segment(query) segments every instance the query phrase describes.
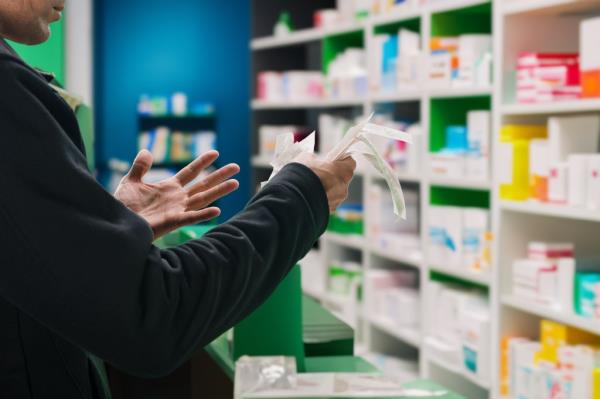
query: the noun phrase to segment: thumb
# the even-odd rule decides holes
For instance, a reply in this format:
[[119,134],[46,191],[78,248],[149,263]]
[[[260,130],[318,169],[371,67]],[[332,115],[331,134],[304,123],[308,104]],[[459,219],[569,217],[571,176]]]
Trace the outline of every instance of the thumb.
[[144,175],[148,172],[151,167],[153,163],[153,157],[151,153],[146,150],[141,150],[138,154],[133,162],[133,164],[127,176],[130,180],[135,181],[141,181]]

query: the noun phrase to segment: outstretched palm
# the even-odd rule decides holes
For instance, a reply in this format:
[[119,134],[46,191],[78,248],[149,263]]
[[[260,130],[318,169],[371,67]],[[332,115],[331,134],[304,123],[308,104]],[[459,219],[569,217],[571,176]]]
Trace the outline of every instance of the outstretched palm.
[[235,164],[225,166],[190,185],[199,175],[202,171],[211,165],[219,156],[218,152],[210,151],[202,155],[188,165],[174,176],[155,184],[144,183],[143,178],[150,169],[153,162],[152,155],[147,151],[143,150],[137,156],[129,172],[121,181],[115,193],[115,197],[147,221],[153,230],[155,239],[160,237],[180,227],[209,220],[219,216],[221,210],[216,207],[207,207],[218,199],[234,191],[240,186],[236,180],[230,178],[239,172],[239,166]]

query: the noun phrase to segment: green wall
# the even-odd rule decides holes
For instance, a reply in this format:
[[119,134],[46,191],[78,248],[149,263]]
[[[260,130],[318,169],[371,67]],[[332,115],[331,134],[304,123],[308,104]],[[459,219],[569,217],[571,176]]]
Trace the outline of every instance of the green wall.
[[65,85],[65,56],[64,33],[64,18],[51,26],[52,32],[50,39],[44,44],[33,46],[28,46],[11,42],[9,43],[29,65],[41,69],[45,71],[54,73],[61,84]]

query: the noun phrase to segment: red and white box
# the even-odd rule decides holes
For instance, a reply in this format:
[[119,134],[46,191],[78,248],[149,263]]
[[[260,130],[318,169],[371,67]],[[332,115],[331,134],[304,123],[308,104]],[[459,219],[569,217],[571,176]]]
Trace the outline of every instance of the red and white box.
[[517,63],[517,102],[524,103],[546,102],[577,99],[581,97],[581,78],[579,62],[579,55],[575,53],[524,53],[519,56]]
[[530,242],[528,245],[528,259],[545,260],[563,258],[574,258],[574,244],[570,243],[557,243],[535,242]]

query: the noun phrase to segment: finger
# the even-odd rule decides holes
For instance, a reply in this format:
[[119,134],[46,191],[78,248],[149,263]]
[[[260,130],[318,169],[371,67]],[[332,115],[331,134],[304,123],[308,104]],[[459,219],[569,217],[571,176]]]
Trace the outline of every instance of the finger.
[[175,179],[183,186],[188,184],[198,176],[200,172],[209,166],[219,157],[219,152],[212,150],[203,154],[197,158],[185,167],[175,175]]
[[149,151],[145,150],[141,150],[137,155],[133,162],[132,166],[126,177],[130,180],[135,181],[141,181],[143,177],[150,169],[153,163],[153,156]]
[[207,190],[229,179],[240,172],[240,167],[236,164],[229,164],[212,173],[207,176],[200,182],[196,184],[189,188],[188,192],[191,197],[196,194]]
[[186,210],[196,210],[201,209],[205,207],[214,202],[220,198],[229,194],[239,188],[239,182],[236,180],[228,180],[208,190],[195,195],[190,198],[187,205]]
[[208,221],[217,217],[221,215],[221,210],[217,207],[210,207],[202,210],[186,212],[181,219],[180,223],[180,227],[198,223]]

